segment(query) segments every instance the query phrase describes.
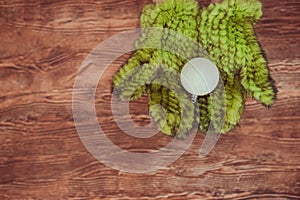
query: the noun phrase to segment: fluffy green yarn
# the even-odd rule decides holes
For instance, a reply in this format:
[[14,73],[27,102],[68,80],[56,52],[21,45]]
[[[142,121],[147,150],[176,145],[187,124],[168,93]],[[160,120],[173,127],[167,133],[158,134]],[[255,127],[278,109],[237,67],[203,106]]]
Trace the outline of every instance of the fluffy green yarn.
[[[199,96],[196,103],[198,114],[199,131],[206,132],[211,124],[217,130],[222,133],[226,133],[236,126],[239,122],[243,112],[247,94],[266,106],[270,106],[274,101],[276,94],[276,90],[270,78],[266,60],[258,43],[252,26],[258,21],[262,14],[260,1],[254,0],[225,0],[221,3],[212,4],[208,7],[201,9],[196,0],[166,0],[160,3],[145,6],[141,18],[141,28],[151,27],[166,28],[183,34],[204,47],[217,66],[224,84],[225,94],[222,94],[221,89],[217,87],[214,92],[216,95]],[[181,86],[180,82],[172,81],[176,75],[173,70],[179,73],[184,65],[188,60],[204,54],[194,45],[176,42],[176,37],[170,33],[164,34],[145,32],[136,42],[136,48],[149,44],[157,44],[163,49],[138,49],[115,76],[113,83],[121,99],[137,99],[145,92],[147,93],[150,113],[164,134],[171,135],[178,133],[177,137],[184,137],[192,127],[194,121],[195,111],[188,94]],[[222,113],[222,107],[226,107],[224,123],[219,124]],[[179,55],[166,51],[163,47],[169,47],[178,51]],[[155,79],[165,81],[168,85],[163,85],[155,83]],[[176,88],[177,95],[172,91],[169,87]],[[161,69],[160,75],[158,78],[156,72]],[[221,98],[225,98],[225,102]]]

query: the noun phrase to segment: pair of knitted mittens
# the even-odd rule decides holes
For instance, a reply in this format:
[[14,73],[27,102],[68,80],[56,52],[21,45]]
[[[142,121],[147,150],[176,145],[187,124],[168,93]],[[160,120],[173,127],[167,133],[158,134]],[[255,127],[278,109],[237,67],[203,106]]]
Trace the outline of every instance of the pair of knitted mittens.
[[[166,0],[156,4],[150,4],[145,7],[141,16],[141,28],[147,28],[154,27],[168,29],[181,34],[189,38],[207,51],[209,57],[216,65],[220,73],[225,95],[207,95],[198,97],[195,104],[191,104],[190,95],[182,87],[179,81],[170,81],[179,78],[174,71],[180,74],[182,68],[189,59],[206,56],[196,45],[185,44],[188,42],[177,41],[177,36],[172,37],[172,31],[164,34],[154,33],[145,30],[135,44],[137,49],[128,61],[115,76],[113,82],[115,88],[117,88],[119,97],[124,100],[140,98],[143,93],[147,92],[150,113],[164,134],[183,137],[189,132],[196,121],[200,131],[206,132],[211,124],[216,127],[220,126],[217,130],[221,133],[226,133],[235,127],[239,122],[244,109],[247,94],[268,107],[273,103],[276,95],[276,89],[270,77],[266,62],[256,38],[253,27],[262,15],[261,4],[258,0],[225,0],[220,3],[212,4],[205,8],[200,8],[196,0]],[[224,106],[223,122],[218,124],[221,114],[213,110]],[[155,43],[162,48],[158,49],[148,48],[137,48],[146,45],[150,46]],[[171,52],[169,47],[179,53]],[[162,81],[170,85],[163,85]],[[217,87],[214,92],[218,94]]]

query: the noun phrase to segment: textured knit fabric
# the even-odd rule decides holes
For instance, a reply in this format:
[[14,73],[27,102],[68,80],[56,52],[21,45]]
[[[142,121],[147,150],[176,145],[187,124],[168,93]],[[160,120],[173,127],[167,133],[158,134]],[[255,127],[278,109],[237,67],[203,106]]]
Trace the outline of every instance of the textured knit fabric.
[[[127,62],[114,77],[114,85],[121,99],[137,99],[145,92],[147,93],[150,113],[164,134],[184,137],[191,129],[195,121],[199,123],[199,130],[205,133],[210,125],[222,133],[226,133],[232,129],[238,124],[243,113],[247,94],[266,106],[270,106],[274,101],[276,94],[276,89],[270,77],[266,60],[258,43],[252,26],[258,21],[262,14],[261,3],[256,0],[225,0],[220,3],[212,4],[205,8],[200,8],[196,0],[166,0],[160,3],[146,5],[140,19],[142,28],[155,27],[169,29],[184,35],[203,47],[209,53],[208,57],[213,60],[218,68],[225,90],[225,94],[223,94],[220,87],[215,88],[214,95],[209,94],[205,96],[198,97],[196,104],[196,111],[190,100],[190,96],[182,87],[179,81],[174,81],[178,76],[174,71],[180,73],[183,66],[190,59],[204,55],[197,46],[187,42],[177,41],[178,37],[171,32],[163,33],[144,32],[135,44],[137,48],[150,44],[158,44],[162,49],[144,48],[137,50]],[[166,50],[166,46],[170,49],[176,49],[176,53]],[[223,116],[221,107],[225,107]],[[160,84],[163,80],[167,85]],[[161,70],[158,77],[157,70]],[[169,88],[176,88],[176,92]]]

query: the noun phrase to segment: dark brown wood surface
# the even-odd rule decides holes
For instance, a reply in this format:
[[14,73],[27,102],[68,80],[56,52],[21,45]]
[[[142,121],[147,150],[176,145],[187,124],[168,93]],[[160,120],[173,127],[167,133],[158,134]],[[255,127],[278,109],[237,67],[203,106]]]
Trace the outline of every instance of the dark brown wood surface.
[[[259,40],[268,58],[270,70],[278,88],[278,99],[272,108],[268,110],[256,101],[249,99],[240,126],[221,138],[211,153],[203,159],[198,159],[198,152],[204,135],[198,134],[189,150],[174,163],[156,172],[145,174],[129,174],[112,169],[99,162],[87,151],[81,142],[75,129],[72,113],[72,89],[77,71],[85,57],[97,44],[119,32],[138,27],[141,10],[150,0],[64,0],[0,0],[0,163],[0,199],[134,199],[138,200],[157,199],[300,199],[300,38],[300,0],[262,0],[264,14],[256,29]],[[108,135],[113,142],[124,149],[155,149],[169,141],[169,137],[159,135],[145,140],[131,138],[122,133],[112,119],[109,107],[112,76],[127,59],[122,57],[112,65],[103,77],[101,89],[97,92],[97,110],[100,122],[104,125]],[[146,98],[131,103],[132,118],[138,123],[148,122]],[[209,1],[205,0],[201,4],[208,5]],[[142,110],[144,114],[134,114]]]

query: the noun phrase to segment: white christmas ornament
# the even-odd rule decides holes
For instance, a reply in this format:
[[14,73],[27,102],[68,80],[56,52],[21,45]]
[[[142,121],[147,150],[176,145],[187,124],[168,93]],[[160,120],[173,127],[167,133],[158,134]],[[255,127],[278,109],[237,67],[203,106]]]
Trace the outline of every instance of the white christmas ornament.
[[185,64],[181,72],[181,81],[183,88],[194,96],[193,99],[195,100],[197,96],[203,96],[210,93],[211,92],[217,87],[219,80],[219,72],[215,64],[210,60],[205,58],[202,58],[198,57],[200,58],[195,58],[190,60],[190,61]]

